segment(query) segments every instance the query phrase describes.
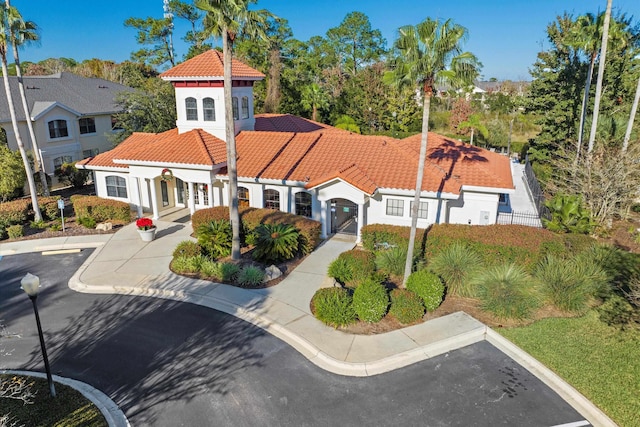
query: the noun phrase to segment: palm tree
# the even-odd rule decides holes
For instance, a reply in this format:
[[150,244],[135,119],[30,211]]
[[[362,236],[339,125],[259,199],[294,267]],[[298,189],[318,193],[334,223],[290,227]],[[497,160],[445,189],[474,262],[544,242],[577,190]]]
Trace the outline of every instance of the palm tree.
[[412,270],[417,222],[428,140],[428,123],[431,98],[437,85],[459,87],[471,84],[476,76],[481,65],[473,53],[462,52],[462,42],[467,38],[467,30],[449,19],[443,22],[428,18],[415,26],[404,26],[399,29],[399,37],[394,44],[399,55],[391,61],[391,70],[385,74],[385,81],[396,86],[418,85],[423,97],[422,133],[414,199],[411,211],[411,227],[403,283],[404,287]]
[[[31,21],[24,21],[20,16],[9,29],[10,42],[12,46],[16,72],[21,99],[27,125],[32,144],[34,155],[34,169],[39,176],[44,195],[49,197],[49,190],[43,166],[43,160],[37,142],[28,107],[22,74],[19,56],[18,47],[26,43],[38,40],[37,25]],[[11,3],[7,0],[4,5],[9,8]]]
[[227,164],[229,182],[229,212],[232,229],[232,260],[240,260],[240,221],[238,207],[238,195],[235,130],[232,105],[232,68],[233,46],[237,36],[240,32],[249,37],[259,37],[263,39],[267,39],[264,28],[266,19],[272,15],[265,10],[248,10],[249,5],[257,2],[257,0],[196,0],[194,4],[197,8],[205,12],[203,23],[205,33],[210,36],[222,38],[223,44],[224,78],[224,94],[226,129]]
[[640,78],[639,76],[635,95],[630,114],[630,116],[625,134],[622,151],[625,152],[627,150],[633,126],[640,99]]
[[19,129],[8,76],[7,52],[8,44],[11,39],[10,35],[10,28],[15,27],[15,23],[22,19],[16,9],[12,7],[0,7],[0,56],[3,79],[12,125],[15,135],[18,148],[22,158],[26,173],[34,214],[34,221],[42,221],[42,216],[39,208],[35,183],[30,163],[23,144]]
[[317,83],[312,83],[312,84],[303,88],[301,95],[301,105],[307,110],[312,110],[312,120],[317,121],[318,108],[319,109],[327,108],[329,105],[329,101],[327,95]]
[[458,126],[460,130],[471,128],[470,145],[473,145],[474,137],[474,131],[476,130],[486,139],[489,133],[487,128],[481,123],[479,114],[471,114],[468,119],[462,122]]
[[602,38],[596,88],[593,113],[593,116],[589,138],[588,149],[588,153],[591,154],[594,145],[596,133],[599,112],[600,100],[602,92],[602,87],[605,65],[608,40],[608,36],[611,18],[612,0],[607,0],[607,7],[605,13],[602,34]]

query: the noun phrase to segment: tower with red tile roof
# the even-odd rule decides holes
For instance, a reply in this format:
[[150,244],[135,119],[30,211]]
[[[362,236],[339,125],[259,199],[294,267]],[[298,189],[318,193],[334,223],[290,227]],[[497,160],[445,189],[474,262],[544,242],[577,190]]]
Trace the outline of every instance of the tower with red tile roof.
[[[159,76],[164,80],[171,82],[175,89],[177,118],[176,125],[180,134],[196,129],[201,129],[225,141],[225,109],[223,92],[224,86],[223,53],[216,50],[209,50],[166,71]],[[262,73],[241,62],[233,60],[232,65],[232,93],[235,129],[236,133],[245,130],[254,130],[255,124],[253,97],[253,83],[266,77]]]

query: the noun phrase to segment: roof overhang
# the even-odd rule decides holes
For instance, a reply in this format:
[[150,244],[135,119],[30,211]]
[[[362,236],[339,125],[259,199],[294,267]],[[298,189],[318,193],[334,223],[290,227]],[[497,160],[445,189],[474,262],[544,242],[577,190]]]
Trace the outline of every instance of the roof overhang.
[[82,164],[76,163],[76,168],[79,169],[91,170],[102,171],[106,171],[127,172],[129,167],[125,166],[120,167],[106,166],[96,166],[88,164]]
[[53,102],[35,101],[32,111],[37,111],[37,115],[31,117],[33,121],[37,120],[44,115],[56,107],[61,108],[79,117],[83,115],[82,114],[61,103],[57,102],[58,101]]
[[461,188],[462,191],[499,194],[514,194],[516,189],[512,188],[485,187],[466,185],[462,185]]
[[[162,76],[161,79],[165,81],[201,81],[205,80],[218,81],[216,80],[223,81],[225,76],[168,76]],[[231,81],[259,81],[264,79],[264,77],[248,76],[233,76]]]
[[129,166],[134,166],[161,167],[168,168],[168,167],[180,169],[200,170],[211,171],[220,169],[226,166],[226,162],[221,163],[213,165],[195,164],[175,163],[171,162],[157,161],[147,161],[124,159],[113,159],[112,162],[118,164],[125,164]]

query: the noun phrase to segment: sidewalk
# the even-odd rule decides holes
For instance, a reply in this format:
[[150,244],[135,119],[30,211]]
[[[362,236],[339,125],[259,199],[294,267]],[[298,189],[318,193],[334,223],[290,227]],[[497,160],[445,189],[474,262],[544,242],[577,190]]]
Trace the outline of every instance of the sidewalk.
[[191,239],[191,225],[157,220],[156,240],[146,243],[141,241],[134,224],[129,224],[114,234],[24,241],[0,244],[0,256],[47,250],[96,247],[94,252],[70,280],[69,286],[79,292],[109,294],[142,295],[192,303],[215,309],[248,321],[286,342],[319,367],[337,374],[353,376],[369,376],[384,373],[484,340],[501,350],[537,376],[595,425],[614,425],[600,410],[564,381],[530,356],[480,322],[463,312],[455,313],[399,330],[377,335],[352,335],[328,327],[311,315],[309,304],[312,296],[319,287],[331,286],[333,281],[326,276],[328,265],[340,253],[353,247],[355,241],[338,235],[326,241],[310,255],[278,285],[264,289],[251,290],[179,276],[171,272],[168,267],[174,249],[179,242]]

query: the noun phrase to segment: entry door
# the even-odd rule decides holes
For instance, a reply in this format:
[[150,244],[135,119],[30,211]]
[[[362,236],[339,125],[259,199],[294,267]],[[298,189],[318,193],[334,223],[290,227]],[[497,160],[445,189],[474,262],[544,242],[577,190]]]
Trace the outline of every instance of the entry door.
[[358,207],[356,204],[345,199],[333,199],[331,202],[331,233],[339,233],[356,235],[358,227],[357,221],[358,213]]
[[169,200],[168,189],[166,181],[162,180],[160,181],[161,185],[162,203],[163,207],[165,207],[169,205]]

